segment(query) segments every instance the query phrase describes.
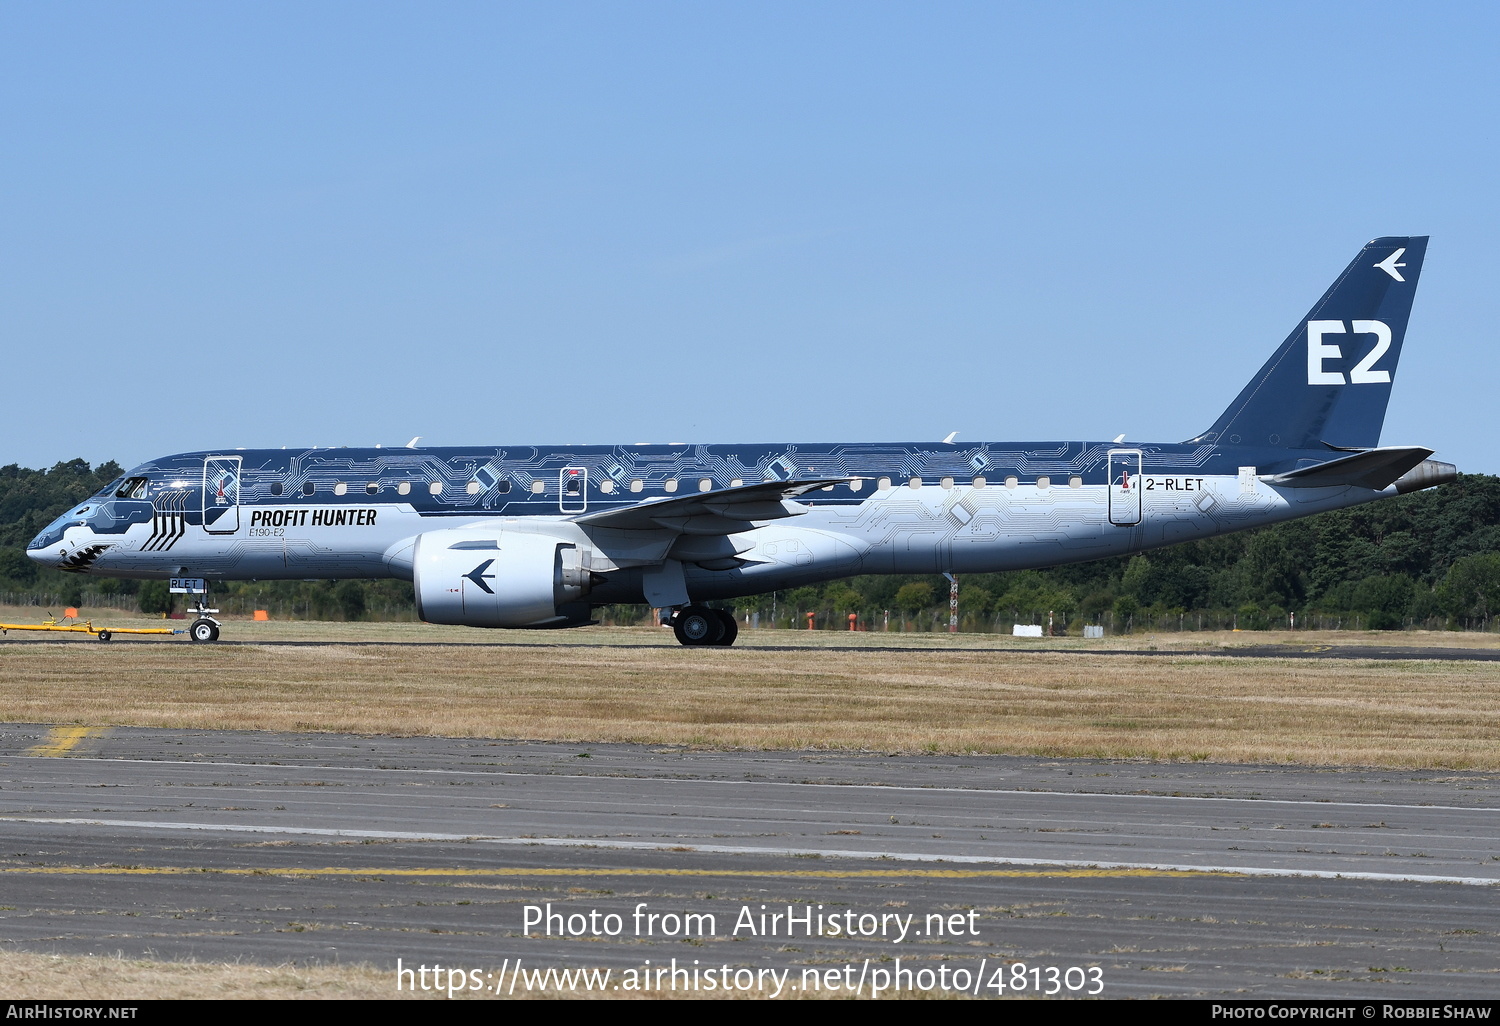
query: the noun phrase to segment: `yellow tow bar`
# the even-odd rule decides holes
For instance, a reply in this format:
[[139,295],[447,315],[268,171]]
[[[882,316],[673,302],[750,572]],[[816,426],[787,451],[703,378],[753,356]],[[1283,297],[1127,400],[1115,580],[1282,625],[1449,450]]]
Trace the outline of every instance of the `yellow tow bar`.
[[20,631],[68,632],[95,635],[101,641],[109,641],[114,634],[167,635],[186,633],[187,631],[167,628],[94,628],[90,620],[59,623],[56,619],[49,619],[40,624],[18,624],[0,623],[0,635],[13,630]]

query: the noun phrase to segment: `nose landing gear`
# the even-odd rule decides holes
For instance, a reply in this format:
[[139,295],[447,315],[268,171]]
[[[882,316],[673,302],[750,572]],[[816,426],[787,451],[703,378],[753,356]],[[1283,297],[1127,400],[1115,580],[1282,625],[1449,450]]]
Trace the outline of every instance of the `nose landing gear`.
[[193,642],[213,642],[219,639],[221,624],[211,615],[220,611],[216,608],[208,608],[208,582],[201,578],[172,578],[169,586],[172,592],[196,595],[200,596],[195,601],[189,612],[196,614],[188,629],[189,639]]
[[701,606],[688,606],[673,612],[670,622],[679,643],[686,646],[707,645],[725,647],[732,645],[737,638],[738,628],[733,615],[725,611]]

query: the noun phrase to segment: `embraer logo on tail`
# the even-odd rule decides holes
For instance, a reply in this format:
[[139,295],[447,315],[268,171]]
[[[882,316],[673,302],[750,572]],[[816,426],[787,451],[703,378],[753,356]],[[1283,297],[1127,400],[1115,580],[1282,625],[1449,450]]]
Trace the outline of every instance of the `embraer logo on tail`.
[[[1388,350],[1392,341],[1392,331],[1384,322],[1372,320],[1352,320],[1348,329],[1341,320],[1313,320],[1307,322],[1307,339],[1308,385],[1335,385],[1369,383],[1389,383],[1391,379],[1388,371],[1370,369]],[[1328,371],[1324,369],[1324,360],[1343,358],[1341,347],[1322,343],[1325,335],[1346,334],[1374,334],[1376,338],[1375,346],[1349,373],[1347,383],[1342,371]]]
[[1372,266],[1386,272],[1394,279],[1399,282],[1405,282],[1404,278],[1397,269],[1406,266],[1406,263],[1396,263],[1406,250],[1404,247],[1396,250],[1384,260]]

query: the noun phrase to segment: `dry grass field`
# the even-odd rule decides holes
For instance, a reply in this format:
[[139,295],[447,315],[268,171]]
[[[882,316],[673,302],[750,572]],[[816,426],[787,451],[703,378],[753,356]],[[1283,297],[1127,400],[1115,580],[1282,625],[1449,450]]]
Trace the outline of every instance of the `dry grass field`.
[[[490,632],[409,624],[232,623],[224,636],[250,645],[194,645],[182,639],[38,644],[15,633],[0,649],[0,719],[16,722],[440,735],[743,748],[1005,753],[1060,756],[1500,769],[1500,663],[1229,658],[1211,654],[1227,644],[1497,646],[1494,636],[1451,633],[1246,633],[1141,635],[1092,641],[959,635],[746,631],[733,649],[683,649],[659,628],[597,628],[566,632]],[[1097,655],[1100,648],[1192,653]],[[96,625],[129,626],[126,618],[96,616]],[[303,645],[256,645],[254,641],[303,641]]]
[[[395,991],[393,970],[355,964],[310,966],[233,963],[172,962],[92,956],[62,956],[0,950],[0,975],[6,982],[7,1001],[58,1000],[72,1001],[191,1000],[326,1000],[385,999],[450,1000],[444,990]],[[564,991],[554,988],[509,994],[506,999],[692,1000],[693,994],[667,991],[651,993]],[[721,999],[760,1000],[771,996],[760,989],[715,996]],[[838,999],[844,995],[800,991],[792,997],[803,1000]],[[456,1000],[496,1000],[492,994],[457,991],[451,996]],[[920,992],[895,997],[926,997]]]
[[59,956],[17,951],[0,951],[0,971],[6,980],[8,1000],[59,1000],[78,1001],[288,999],[321,999],[445,997],[442,993],[395,994],[392,973],[361,966],[311,967],[169,962],[90,956]]

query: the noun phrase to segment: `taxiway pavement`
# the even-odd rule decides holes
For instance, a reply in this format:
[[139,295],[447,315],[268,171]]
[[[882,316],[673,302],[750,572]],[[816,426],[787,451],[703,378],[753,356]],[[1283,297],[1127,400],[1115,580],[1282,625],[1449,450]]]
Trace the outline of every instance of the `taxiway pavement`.
[[[34,950],[195,958],[498,966],[507,958],[543,965],[639,965],[646,959],[800,969],[902,957],[930,965],[979,963],[1102,967],[1108,995],[1497,998],[1500,980],[1500,774],[822,752],[710,752],[642,746],[10,724],[0,730],[0,944]],[[793,935],[731,928],[760,907],[913,918],[906,937],[868,936]],[[550,905],[559,913],[617,914],[626,925],[618,936],[525,929],[526,908]],[[713,915],[713,929],[695,936],[634,930],[629,919],[643,902],[648,913]],[[972,911],[973,930],[914,933],[932,920]]]

